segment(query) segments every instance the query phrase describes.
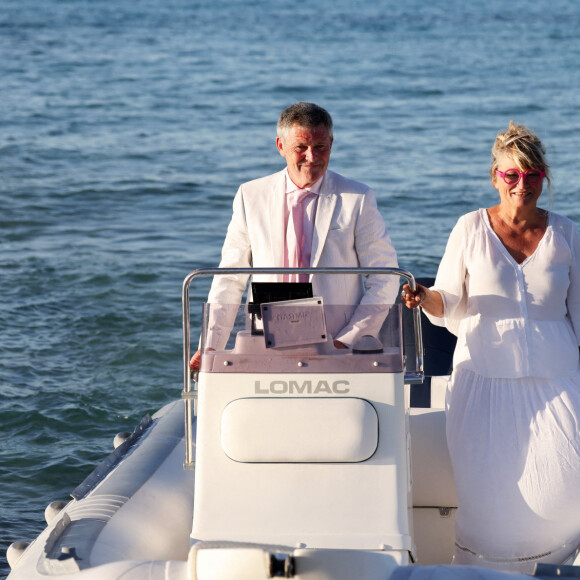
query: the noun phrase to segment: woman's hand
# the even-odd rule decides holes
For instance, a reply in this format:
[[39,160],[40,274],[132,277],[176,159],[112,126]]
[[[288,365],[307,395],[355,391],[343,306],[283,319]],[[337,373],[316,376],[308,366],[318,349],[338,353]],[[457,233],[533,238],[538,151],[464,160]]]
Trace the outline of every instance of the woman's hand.
[[443,300],[438,291],[429,289],[417,283],[415,291],[411,291],[409,284],[404,284],[401,293],[401,301],[408,308],[412,309],[420,306],[428,313],[437,317],[444,317],[444,309]]
[[401,301],[407,308],[412,309],[417,307],[421,305],[425,301],[427,290],[423,285],[417,284],[414,293],[410,288],[409,284],[404,284],[401,293]]

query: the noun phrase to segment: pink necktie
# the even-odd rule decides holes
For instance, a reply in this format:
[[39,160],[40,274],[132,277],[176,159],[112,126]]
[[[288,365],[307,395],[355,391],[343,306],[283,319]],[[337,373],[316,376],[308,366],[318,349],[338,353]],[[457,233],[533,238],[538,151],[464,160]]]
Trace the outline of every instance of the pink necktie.
[[[290,202],[290,210],[286,235],[286,241],[288,256],[288,266],[293,268],[298,267],[309,267],[311,264],[305,264],[302,257],[302,251],[304,244],[303,235],[303,224],[304,216],[303,203],[306,198],[311,192],[302,188],[288,194]],[[292,282],[307,282],[309,277],[307,274],[294,274],[285,276],[286,280]]]

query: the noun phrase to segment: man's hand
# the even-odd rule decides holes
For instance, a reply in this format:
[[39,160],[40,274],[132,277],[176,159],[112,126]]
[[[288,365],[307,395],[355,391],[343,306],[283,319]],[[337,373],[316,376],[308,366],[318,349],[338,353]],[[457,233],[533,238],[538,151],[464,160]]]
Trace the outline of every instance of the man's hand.
[[[198,349],[195,354],[194,354],[190,360],[190,371],[198,371],[200,368],[201,353],[201,349]],[[216,349],[210,348],[205,348],[206,352],[215,350]]]
[[199,370],[200,366],[201,352],[201,350],[197,350],[197,351],[192,357],[190,360],[190,370],[193,371]]

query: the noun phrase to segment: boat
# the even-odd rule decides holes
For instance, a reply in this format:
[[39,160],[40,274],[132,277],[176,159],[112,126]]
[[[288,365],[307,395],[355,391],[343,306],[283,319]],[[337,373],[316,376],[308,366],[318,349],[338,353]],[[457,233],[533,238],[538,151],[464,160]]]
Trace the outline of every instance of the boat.
[[[183,284],[183,390],[180,397],[140,422],[132,433],[119,433],[114,439],[115,450],[73,491],[69,502],[53,502],[45,509],[46,527],[33,542],[15,541],[6,552],[11,569],[8,580],[45,580],[55,577],[77,580],[255,580],[279,577],[301,580],[387,580],[453,578],[514,578],[511,573],[472,567],[451,567],[457,501],[445,436],[445,414],[440,394],[451,371],[453,344],[418,311],[403,309],[401,305],[370,305],[363,318],[381,332],[362,336],[348,350],[335,349],[327,327],[333,317],[342,315],[316,295],[255,300],[246,305],[205,305],[201,335],[202,359],[198,376],[190,374],[190,284],[202,276],[252,274],[267,280],[292,272],[327,275],[384,275],[401,277],[414,289],[416,281],[410,272],[394,268],[202,269],[189,273]],[[580,577],[580,556],[577,549],[565,563],[541,563],[532,572],[536,578]],[[216,328],[232,329],[226,347],[210,348]],[[418,406],[411,406],[412,396],[430,381],[431,395]]]

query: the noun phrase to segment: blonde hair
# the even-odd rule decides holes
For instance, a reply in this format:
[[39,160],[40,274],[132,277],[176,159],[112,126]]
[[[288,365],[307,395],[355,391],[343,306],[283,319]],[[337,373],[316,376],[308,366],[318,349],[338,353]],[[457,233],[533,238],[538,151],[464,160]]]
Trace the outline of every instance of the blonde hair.
[[547,162],[545,149],[540,140],[533,131],[522,125],[516,125],[512,119],[507,129],[498,133],[491,152],[492,162],[490,171],[492,183],[495,183],[496,176],[495,172],[498,166],[498,158],[502,155],[508,155],[512,157],[521,170],[538,169],[545,172],[551,199],[551,179],[550,168]]

